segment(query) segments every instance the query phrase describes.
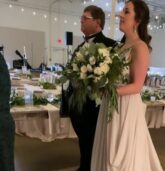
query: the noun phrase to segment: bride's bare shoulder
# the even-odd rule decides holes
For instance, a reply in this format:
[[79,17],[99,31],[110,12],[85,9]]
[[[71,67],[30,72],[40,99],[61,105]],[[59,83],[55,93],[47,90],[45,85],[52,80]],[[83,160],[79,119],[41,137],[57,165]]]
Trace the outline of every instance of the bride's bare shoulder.
[[132,52],[132,54],[130,55],[134,56],[134,59],[144,59],[142,60],[147,59],[148,59],[150,55],[149,49],[147,45],[144,41],[140,40],[141,41],[136,42],[133,47]]
[[146,43],[144,41],[140,40],[138,41],[134,44],[133,48],[135,51],[139,50],[137,51],[141,50],[139,51],[143,50],[147,50],[148,52],[148,47]]

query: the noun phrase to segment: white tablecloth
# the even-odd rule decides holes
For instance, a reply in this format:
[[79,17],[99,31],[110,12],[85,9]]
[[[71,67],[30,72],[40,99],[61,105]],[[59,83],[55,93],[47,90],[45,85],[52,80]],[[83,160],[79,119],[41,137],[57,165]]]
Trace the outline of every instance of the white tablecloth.
[[159,106],[156,106],[152,107],[148,107],[146,111],[146,119],[148,127],[149,128],[160,128],[161,126],[165,126],[165,112],[163,107]]
[[150,128],[159,128],[163,126],[165,126],[165,101],[163,100],[159,100],[161,101],[149,102],[147,103],[146,116],[146,121],[149,129]]
[[72,138],[76,137],[76,135],[73,129],[69,118],[60,118],[59,114],[59,110],[58,108],[50,104],[46,106],[30,107],[31,106],[22,107],[15,107],[11,109],[11,112],[15,121],[16,129],[17,130],[15,130],[17,134],[24,135],[35,138],[38,138],[45,142],[49,142],[54,140],[57,138]]
[[[15,107],[11,108],[11,112],[15,121],[16,127],[16,133],[21,135],[25,135],[30,137],[37,138],[41,139],[42,141],[49,142],[54,140],[57,138],[75,138],[76,136],[69,118],[60,118],[59,113],[59,109],[56,107],[52,105],[48,104],[47,106],[35,106]],[[164,105],[154,102],[156,103],[150,103],[147,105],[146,116],[146,121],[149,128],[160,128],[161,126],[165,126],[165,112]]]

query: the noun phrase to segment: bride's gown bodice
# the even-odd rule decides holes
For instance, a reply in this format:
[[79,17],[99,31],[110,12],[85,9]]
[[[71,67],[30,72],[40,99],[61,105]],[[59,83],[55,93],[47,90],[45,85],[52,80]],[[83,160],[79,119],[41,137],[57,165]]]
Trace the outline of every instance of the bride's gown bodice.
[[[146,124],[145,115],[146,105],[142,102],[140,94],[132,94],[118,97],[118,113],[114,111],[111,122],[107,122],[108,104],[108,96],[105,94],[103,97],[98,118],[93,149],[91,165],[91,171],[163,171],[154,147]],[[129,79],[129,68],[127,67],[124,72],[125,76]],[[129,61],[129,52],[125,56]]]

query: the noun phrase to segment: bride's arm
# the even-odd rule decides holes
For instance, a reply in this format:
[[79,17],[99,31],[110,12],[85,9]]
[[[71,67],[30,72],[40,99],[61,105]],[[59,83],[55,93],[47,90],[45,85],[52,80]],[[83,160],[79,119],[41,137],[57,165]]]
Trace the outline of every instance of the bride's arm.
[[130,72],[131,82],[128,84],[117,88],[117,92],[119,96],[131,94],[135,94],[140,92],[143,86],[147,71],[149,63],[149,50],[147,46],[144,42],[143,43],[142,41],[137,44],[136,44],[132,50],[131,55],[131,60],[132,60],[130,68]]

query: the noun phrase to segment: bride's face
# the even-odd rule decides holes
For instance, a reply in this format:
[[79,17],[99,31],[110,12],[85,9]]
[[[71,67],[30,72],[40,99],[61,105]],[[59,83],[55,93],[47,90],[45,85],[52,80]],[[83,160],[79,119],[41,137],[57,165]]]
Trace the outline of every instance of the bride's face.
[[133,32],[135,28],[136,28],[138,24],[135,20],[135,16],[134,5],[132,2],[128,2],[125,6],[121,12],[119,16],[120,18],[120,23],[119,27],[122,32],[127,33]]

